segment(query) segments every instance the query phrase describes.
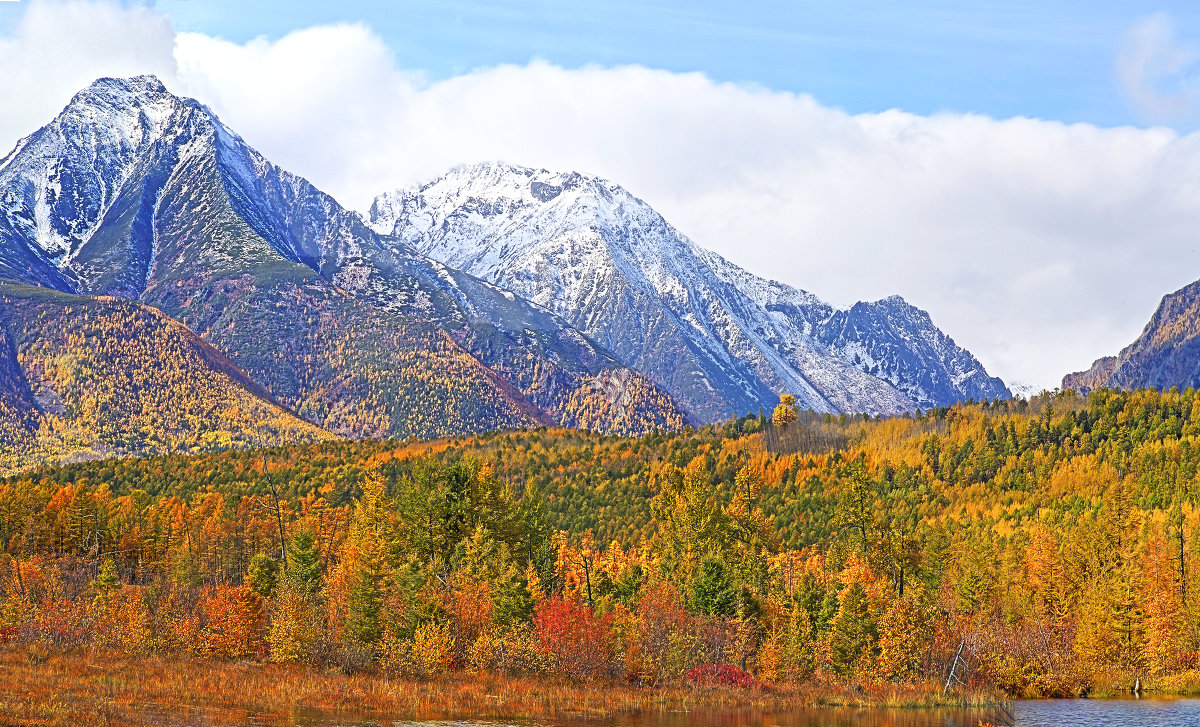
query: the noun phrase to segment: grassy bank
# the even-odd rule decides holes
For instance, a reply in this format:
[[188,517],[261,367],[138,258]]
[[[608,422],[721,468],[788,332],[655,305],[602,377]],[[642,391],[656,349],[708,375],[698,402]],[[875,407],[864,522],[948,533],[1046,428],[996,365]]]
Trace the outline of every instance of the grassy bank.
[[989,694],[956,695],[944,700],[935,685],[806,685],[796,688],[647,688],[609,682],[588,685],[549,680],[460,673],[427,682],[397,680],[371,674],[346,675],[336,671],[325,672],[302,666],[153,657],[137,658],[115,653],[41,651],[34,649],[0,649],[0,723],[57,725],[270,724],[286,725],[329,720],[381,720],[391,718],[452,718],[456,717],[553,719],[685,712],[691,710],[777,712],[804,706],[983,707],[996,700]]

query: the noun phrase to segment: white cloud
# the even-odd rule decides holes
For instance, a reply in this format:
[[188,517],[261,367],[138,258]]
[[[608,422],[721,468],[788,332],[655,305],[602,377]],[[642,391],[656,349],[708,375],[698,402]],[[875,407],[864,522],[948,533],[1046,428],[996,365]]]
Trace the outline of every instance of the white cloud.
[[1167,13],[1161,12],[1143,18],[1129,28],[1122,37],[1115,61],[1117,76],[1123,90],[1134,108],[1146,118],[1156,121],[1178,118],[1194,110],[1198,91],[1194,67],[1200,56],[1200,51],[1194,43],[1186,42],[1178,38],[1173,21]]
[[51,118],[68,102],[72,95],[98,77],[154,73],[166,79],[173,77],[175,66],[173,54],[175,35],[170,19],[149,9],[83,2],[31,2],[26,5],[21,19],[10,36],[0,38],[0,145],[5,146],[4,154],[15,140],[31,132]]
[[[822,106],[810,97],[710,81],[700,74],[678,74],[635,67],[566,70],[542,62],[485,69],[431,83],[410,72],[368,28],[348,24],[308,29],[282,38],[238,44],[191,33],[174,38],[174,69],[160,51],[170,23],[148,11],[110,11],[138,21],[120,42],[80,56],[80,64],[96,71],[127,63],[133,46],[147,49],[142,70],[160,71],[171,88],[203,100],[262,153],[361,210],[375,193],[435,176],[454,164],[493,159],[594,173],[616,180],[652,204],[690,237],[746,267],[842,303],[899,293],[930,311],[937,323],[1005,379],[1055,386],[1062,374],[1116,351],[1135,337],[1162,295],[1200,276],[1200,135],[1180,136],[1166,129],[1102,128],[1017,118],[1000,121],[972,115],[848,114]],[[52,115],[40,100],[21,110],[28,131]],[[50,52],[22,70],[34,77],[55,60]],[[0,146],[17,138],[3,119]],[[30,34],[27,21],[9,45]],[[59,107],[70,92],[53,92]],[[2,70],[0,89],[13,82]]]

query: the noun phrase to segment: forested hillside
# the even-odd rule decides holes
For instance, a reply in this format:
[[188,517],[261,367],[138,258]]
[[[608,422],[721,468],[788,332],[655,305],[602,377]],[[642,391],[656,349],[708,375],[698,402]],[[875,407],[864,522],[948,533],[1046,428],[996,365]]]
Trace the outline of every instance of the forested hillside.
[[629,438],[547,429],[417,443],[337,441],[272,450],[90,462],[29,473],[0,484],[4,629],[9,638],[97,642],[138,653],[187,651],[219,657],[299,660],[421,676],[459,667],[668,683],[694,678],[715,661],[769,682],[946,680],[962,646],[952,682],[997,686],[1014,695],[1104,693],[1141,681],[1164,691],[1196,688],[1200,621],[1196,495],[1200,400],[1194,392],[1104,391],[938,409],[918,417],[878,420],[777,411],[772,420],[751,416],[707,428]]
[[28,286],[0,282],[0,473],[8,473],[38,462],[169,451],[203,452],[261,444],[329,439],[331,435],[302,420],[276,402],[217,351],[180,324],[153,309],[118,299],[74,296]]

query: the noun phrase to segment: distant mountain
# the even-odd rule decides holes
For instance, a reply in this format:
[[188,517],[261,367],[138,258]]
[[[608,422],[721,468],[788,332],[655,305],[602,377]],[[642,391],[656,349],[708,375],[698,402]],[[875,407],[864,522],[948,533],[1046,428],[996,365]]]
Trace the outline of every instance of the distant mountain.
[[195,452],[297,441],[315,441],[333,436],[281,407],[225,357],[182,325],[157,311],[126,300],[75,296],[35,287],[0,282],[0,475],[37,462],[74,460],[109,455],[174,451]]
[[192,329],[280,403],[328,431],[349,436],[432,436],[529,425],[560,424],[628,434],[683,425],[683,414],[669,396],[555,315],[495,286],[449,268],[403,246],[385,242],[361,220],[307,182],[272,165],[196,101],[174,96],[154,77],[100,80],[78,94],[54,121],[23,140],[0,163],[0,277],[74,294],[120,297],[153,306]]
[[1086,392],[1100,388],[1117,388],[1128,389],[1152,387],[1162,390],[1178,387],[1200,388],[1200,280],[1162,298],[1158,308],[1137,339],[1117,355],[1098,359],[1088,371],[1069,374],[1063,378],[1062,388]]
[[896,297],[839,310],[806,292],[753,275],[687,239],[651,207],[614,183],[576,173],[557,173],[501,164],[483,164],[459,168],[421,187],[380,195],[369,210],[370,224],[398,254],[412,249],[521,295],[562,317],[611,351],[626,365],[643,372],[676,397],[695,418],[707,422],[773,405],[784,391],[796,394],[801,404],[819,411],[890,414],[969,400],[1010,396],[1004,384],[933,324],[928,314]]

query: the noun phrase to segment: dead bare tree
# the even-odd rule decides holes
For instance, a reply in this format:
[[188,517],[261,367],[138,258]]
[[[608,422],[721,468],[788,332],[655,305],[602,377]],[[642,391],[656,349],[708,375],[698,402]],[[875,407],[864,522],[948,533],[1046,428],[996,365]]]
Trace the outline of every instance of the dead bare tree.
[[285,533],[282,520],[281,501],[278,489],[269,474],[267,463],[267,454],[265,445],[259,445],[262,457],[262,474],[273,499],[273,507],[279,534],[280,560],[282,569],[286,574],[288,565],[287,558]]

